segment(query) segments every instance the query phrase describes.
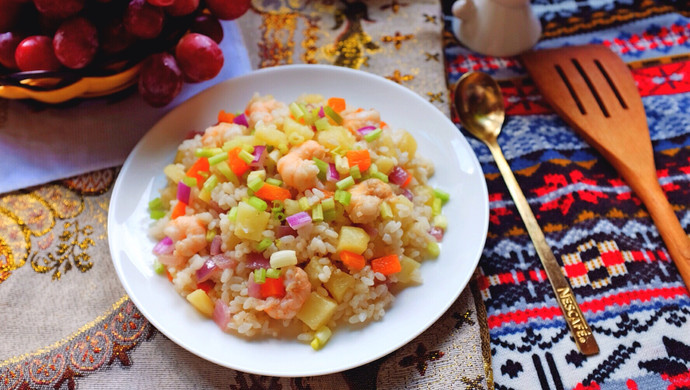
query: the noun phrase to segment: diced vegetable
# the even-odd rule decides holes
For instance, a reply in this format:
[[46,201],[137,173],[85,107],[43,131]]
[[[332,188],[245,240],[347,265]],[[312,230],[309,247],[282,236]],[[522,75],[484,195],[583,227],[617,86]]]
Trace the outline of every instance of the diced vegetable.
[[197,270],[195,274],[198,283],[204,282],[209,279],[212,275],[213,271],[217,269],[217,267],[215,263],[211,257],[207,258],[202,267]]
[[165,274],[166,270],[165,266],[157,260],[154,260],[153,267],[155,273],[161,275]]
[[324,131],[329,129],[330,128],[330,124],[327,118],[323,118],[323,117],[315,121],[314,125],[316,126],[318,132],[319,131]]
[[355,184],[354,178],[351,176],[349,176],[335,183],[338,190],[345,190],[349,188]]
[[199,311],[210,318],[213,314],[215,308],[212,301],[205,291],[201,289],[197,289],[191,293],[187,295],[186,299]]
[[272,124],[257,124],[256,129],[254,135],[259,142],[266,145],[270,145],[280,149],[281,143],[285,149],[289,141],[288,140],[287,136],[283,131],[278,130],[276,126]]
[[323,206],[323,210],[325,211],[334,209],[335,208],[335,204],[334,199],[332,196],[321,201],[321,205]]
[[428,255],[432,258],[437,258],[440,254],[440,248],[437,242],[433,241],[430,241],[427,245],[427,251]]
[[223,110],[220,110],[217,117],[217,121],[220,123],[224,122],[227,123],[233,123],[235,116],[233,113],[228,113]]
[[365,171],[370,167],[371,163],[370,152],[366,149],[362,149],[358,150],[350,150],[346,152],[346,156],[350,167],[358,166],[361,172]]
[[390,182],[404,188],[408,186],[411,180],[412,176],[403,168],[399,166],[395,166],[389,174],[388,178]]
[[195,156],[198,157],[204,157],[208,158],[218,153],[221,153],[223,150],[219,148],[197,148],[195,151]]
[[335,150],[339,147],[348,150],[352,148],[356,140],[354,136],[346,128],[339,126],[330,126],[329,128],[318,132],[315,135],[318,142],[331,151]]
[[328,164],[325,162],[315,157],[311,158],[316,165],[319,171],[317,175],[318,179],[322,181],[326,180],[326,175],[328,171]]
[[316,222],[320,222],[324,220],[323,213],[323,208],[321,204],[319,202],[312,210],[312,221]]
[[325,287],[337,302],[342,302],[345,294],[348,290],[354,286],[355,282],[354,277],[349,274],[338,269],[332,273],[328,281],[324,285]]
[[266,276],[266,269],[264,268],[260,268],[255,270],[253,274],[254,278],[254,282],[258,284],[262,284],[265,282]]
[[210,243],[216,237],[217,233],[215,229],[208,229],[205,236],[206,241]]
[[365,141],[370,142],[374,141],[375,140],[381,135],[382,131],[380,128],[378,128],[368,133],[364,136]]
[[228,219],[234,222],[236,220],[238,212],[238,208],[237,206],[233,206],[229,211],[227,215]]
[[247,253],[245,266],[249,269],[256,270],[262,268],[269,268],[270,266],[269,260],[264,257],[261,253],[252,252],[248,254]]
[[182,180],[182,179],[185,175],[185,173],[183,169],[180,165],[174,164],[168,164],[164,169],[164,174],[171,180],[176,183]]
[[264,181],[260,178],[258,177],[250,178],[248,176],[247,183],[248,188],[254,192],[258,191],[264,184]]
[[282,250],[273,253],[270,257],[270,264],[271,268],[277,269],[297,264],[297,258],[295,250]]
[[266,277],[269,278],[275,279],[279,278],[281,274],[281,270],[272,268],[266,270]]
[[297,229],[306,225],[312,222],[311,216],[307,212],[304,211],[297,213],[287,217],[286,219],[291,228]]
[[332,97],[327,100],[327,105],[333,109],[336,113],[339,113],[346,109],[346,103],[345,99],[337,97]]
[[376,126],[372,126],[368,125],[370,126],[364,126],[358,129],[357,128],[357,132],[362,136],[365,136],[375,130],[376,130]]
[[217,185],[219,181],[217,176],[215,174],[211,174],[205,181],[198,196],[200,199],[206,202],[210,201],[211,196],[211,192]]
[[220,299],[218,299],[215,304],[214,311],[212,316],[214,321],[219,327],[220,329],[225,330],[229,321],[230,321],[231,314],[227,305]]
[[437,216],[441,214],[442,204],[442,200],[439,198],[434,197],[432,204],[432,216]]
[[396,254],[392,254],[371,260],[371,267],[374,272],[378,272],[384,275],[390,275],[401,271],[401,266],[399,258]]
[[228,153],[228,164],[233,173],[238,177],[242,176],[246,171],[250,168],[248,163],[244,160],[239,157],[239,154],[244,151],[238,147],[231,149]]
[[237,213],[234,234],[240,238],[251,239],[249,240],[259,241],[263,238],[262,234],[266,227],[270,218],[270,213],[256,209],[256,208],[245,202],[240,202],[237,207]]
[[248,165],[252,163],[254,159],[254,155],[251,153],[245,150],[240,150],[239,154],[238,152],[238,157]]
[[[388,183],[389,181],[388,176],[382,173],[377,171],[370,174],[372,178],[375,178],[384,182],[384,183]],[[372,167],[376,166],[372,164]]]
[[233,119],[233,123],[247,127],[249,127],[249,124],[246,115],[243,113],[237,116]]
[[288,107],[290,111],[290,112],[295,119],[299,119],[303,117],[305,114],[305,112],[300,105],[299,105],[295,102],[291,102]]
[[267,201],[283,201],[290,198],[291,194],[289,190],[266,182],[261,187],[259,190],[255,191],[255,196],[256,196]]
[[267,155],[266,150],[266,146],[264,145],[255,145],[254,148],[252,155],[253,155],[253,159],[252,160],[249,164],[253,167],[258,167],[260,168],[264,166],[264,162],[266,158]]
[[191,188],[184,183],[179,181],[177,191],[177,198],[178,200],[187,204],[189,203],[191,191]]
[[319,263],[318,259],[314,256],[304,268],[304,270],[307,274],[310,282],[313,286],[317,286],[321,284],[321,282],[318,276],[323,270],[324,265]]
[[362,228],[351,226],[342,226],[339,235],[338,243],[336,249],[337,252],[348,251],[358,254],[362,254],[367,248],[370,237]]
[[326,116],[333,120],[336,124],[341,125],[342,125],[344,121],[342,117],[334,110],[329,106],[324,106],[323,109]]
[[228,153],[221,150],[221,152],[217,154],[213,155],[208,158],[209,163],[212,167],[222,162],[227,161],[228,157]]
[[150,213],[150,218],[154,220],[158,220],[164,217],[166,213],[164,210],[151,210]]
[[264,238],[257,244],[256,249],[258,252],[262,252],[268,248],[269,247],[270,247],[273,242],[274,241],[269,238]]
[[398,149],[402,152],[406,152],[408,156],[408,160],[412,160],[415,156],[417,145],[416,141],[412,135],[408,132],[403,130],[400,138],[398,142]]
[[381,216],[384,219],[388,219],[393,218],[393,213],[391,207],[389,203],[385,201],[383,201],[380,206],[379,208]]
[[347,250],[342,250],[339,254],[341,260],[350,270],[355,272],[361,270],[365,266],[366,262],[364,257],[360,254],[355,253]]
[[348,206],[350,202],[351,197],[351,193],[347,191],[341,190],[337,190],[334,196],[335,200],[342,204],[344,206]]
[[446,229],[448,225],[448,221],[446,216],[442,215],[438,215],[434,217],[433,221],[433,225],[441,229]]
[[293,145],[297,145],[309,140],[313,139],[314,133],[310,126],[305,125],[301,124],[294,120],[288,117],[284,119],[283,126],[283,130],[286,135],[289,142]]
[[317,330],[327,323],[336,311],[338,304],[333,300],[321,295],[316,292],[312,291],[300,310],[296,316],[299,319],[313,330]]
[[153,253],[157,255],[166,254],[170,254],[173,252],[174,248],[173,242],[171,238],[166,236],[166,237],[161,240],[155,245],[153,249]]
[[265,201],[255,196],[251,196],[247,201],[251,206],[260,211],[264,211],[267,209],[268,205]]
[[202,157],[197,160],[189,169],[186,173],[186,175],[192,178],[195,178],[197,182],[197,185],[200,189],[202,184],[205,180],[205,177],[201,174],[209,171],[210,166],[207,158]]
[[279,278],[266,278],[263,284],[260,285],[260,294],[263,299],[270,297],[275,297],[280,298],[284,297],[286,292],[282,276]]
[[397,275],[398,281],[401,283],[410,283],[415,281],[412,276],[415,271],[420,267],[420,263],[406,256],[400,256],[401,271]]
[[332,335],[332,332],[330,328],[326,326],[323,326],[317,330],[314,337],[311,342],[310,345],[314,350],[318,350],[322,348],[328,341]]
[[359,166],[355,165],[350,168],[350,176],[351,176],[355,179],[359,179],[362,177],[361,172],[359,168]]
[[174,207],[171,213],[171,219],[175,219],[180,216],[182,216],[186,214],[186,208],[187,204],[183,202],[179,201],[178,201]]

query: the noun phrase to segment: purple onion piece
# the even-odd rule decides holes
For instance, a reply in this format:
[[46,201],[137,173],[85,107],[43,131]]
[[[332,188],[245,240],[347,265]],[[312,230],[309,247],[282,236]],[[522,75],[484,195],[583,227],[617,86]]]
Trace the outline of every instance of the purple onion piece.
[[157,255],[170,254],[173,252],[174,248],[173,240],[171,238],[166,236],[165,238],[164,238],[155,245],[153,249],[153,253]]
[[248,290],[248,294],[250,297],[257,298],[261,299],[261,292],[260,294],[261,285],[254,282],[254,278],[253,275],[250,275],[247,286]]
[[287,221],[291,228],[297,229],[306,225],[312,222],[311,216],[306,212],[303,211],[292,215],[286,218]]
[[221,252],[222,238],[220,235],[216,235],[211,242],[210,248],[209,251],[210,255],[214,256],[220,254]]
[[229,257],[224,254],[218,254],[212,257],[212,259],[218,268],[219,269],[224,269],[235,268],[237,264],[237,261]]
[[229,308],[221,299],[216,299],[213,315],[213,319],[216,324],[224,331],[227,325],[230,320],[231,314]]
[[441,242],[443,238],[444,234],[444,230],[438,227],[435,226],[430,229],[429,234],[436,239],[437,242]]
[[329,163],[327,173],[327,180],[330,181],[335,181],[333,182],[340,180],[340,176],[339,173],[336,168],[334,163]]
[[262,254],[253,252],[248,254],[245,261],[246,268],[253,269],[266,268],[266,269],[270,268],[270,263],[268,259],[264,258]]
[[297,232],[291,227],[286,225],[282,225],[277,227],[277,231],[276,234],[277,238],[283,237],[286,236],[296,236]]
[[412,192],[408,189],[403,189],[402,194],[404,196],[409,200],[412,201],[414,200],[414,196]]
[[404,169],[399,166],[395,166],[389,174],[388,177],[390,182],[399,186],[401,186],[405,183],[409,176],[409,172],[408,174]]
[[233,119],[233,123],[247,127],[249,127],[249,124],[246,116],[243,112],[242,114],[237,116]]
[[325,117],[325,113],[323,107],[324,106],[322,106],[319,111],[318,114],[319,117],[321,118]]
[[358,133],[363,136],[375,130],[377,128],[374,126],[365,126],[358,129],[357,130]]
[[254,150],[253,154],[254,158],[252,162],[249,165],[253,167],[263,167],[266,155],[265,151],[266,147],[265,145],[256,145],[255,147],[254,145]]
[[196,271],[197,284],[203,282],[209,279],[214,271],[218,268],[212,258],[208,258],[204,263],[201,268]]

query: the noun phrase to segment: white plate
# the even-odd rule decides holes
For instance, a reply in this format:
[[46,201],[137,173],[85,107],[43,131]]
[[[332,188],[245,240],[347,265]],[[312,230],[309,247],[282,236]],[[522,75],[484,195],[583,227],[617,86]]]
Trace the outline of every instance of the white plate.
[[[362,71],[322,65],[291,65],[260,70],[219,84],[188,100],[161,119],[138,143],[124,164],[113,190],[108,219],[109,243],[115,268],[127,293],[145,317],[159,330],[177,344],[200,357],[226,367],[260,375],[293,377],[329,374],[363,365],[396,350],[420,334],[436,321],[457,298],[468,282],[480,258],[488,228],[488,196],[482,170],[471,148],[453,123],[431,104],[412,91],[388,80]],[[424,284],[403,290],[397,297],[383,319],[359,329],[337,329],[328,344],[321,351],[314,351],[309,345],[295,341],[270,339],[251,341],[221,331],[213,321],[202,316],[182,297],[177,294],[167,279],[154,273],[152,249],[155,243],[147,235],[149,221],[147,204],[165,184],[163,168],[174,159],[177,146],[191,130],[202,130],[214,123],[219,110],[241,110],[255,92],[274,95],[278,100],[289,102],[306,92],[341,97],[354,106],[379,109],[382,118],[393,128],[404,128],[414,135],[418,143],[418,153],[433,159],[436,169],[432,184],[449,192],[452,197],[443,210],[449,221],[440,257],[423,263],[421,268]]]

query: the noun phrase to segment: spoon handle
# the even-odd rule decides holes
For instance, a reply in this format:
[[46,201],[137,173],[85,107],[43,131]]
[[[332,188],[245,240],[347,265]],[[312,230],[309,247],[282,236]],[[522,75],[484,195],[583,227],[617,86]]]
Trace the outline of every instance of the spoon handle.
[[529,234],[555,294],[558,303],[580,352],[586,355],[592,355],[599,353],[599,348],[592,332],[576,300],[573,292],[545,238],[543,233],[518,183],[495,138],[484,141],[491,152]]

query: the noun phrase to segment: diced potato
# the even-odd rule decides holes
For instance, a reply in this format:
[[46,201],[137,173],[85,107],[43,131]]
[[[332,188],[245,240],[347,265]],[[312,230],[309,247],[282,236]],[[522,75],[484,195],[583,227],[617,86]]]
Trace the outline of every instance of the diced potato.
[[414,158],[417,149],[417,145],[416,141],[412,135],[405,130],[401,130],[400,138],[398,140],[398,147],[401,152],[407,152],[408,156],[410,160]]
[[316,134],[317,140],[320,143],[330,150],[334,150],[339,146],[346,150],[351,149],[354,144],[355,140],[354,136],[346,128],[339,126],[332,126],[327,130],[321,131]]
[[301,209],[298,201],[291,199],[285,199],[284,202],[284,208],[286,216],[289,216],[298,213],[302,211]]
[[345,250],[358,254],[362,254],[367,248],[370,237],[362,228],[350,226],[343,226],[340,231],[339,238],[336,250],[338,252]]
[[214,305],[212,301],[203,289],[198,289],[187,295],[186,299],[199,311],[206,316],[211,317],[214,311]]
[[305,94],[300,96],[296,101],[301,102],[307,104],[319,104],[325,101],[323,95],[317,94]]
[[177,183],[184,178],[185,174],[184,167],[180,164],[169,164],[164,168],[164,172],[167,177],[174,182]]
[[271,124],[265,124],[261,122],[256,124],[256,129],[254,135],[261,143],[278,147],[281,145],[287,145],[288,143],[287,135],[283,132],[277,129],[275,125]]
[[353,288],[355,281],[354,277],[347,273],[340,270],[336,270],[325,284],[325,287],[338,303],[342,302],[344,296],[348,289]]
[[288,142],[292,145],[297,145],[302,143],[313,138],[314,132],[309,126],[303,125],[288,117],[285,120],[283,124],[283,131],[287,136]]
[[398,281],[401,283],[416,283],[413,277],[413,273],[420,267],[420,263],[404,255],[399,258],[401,265],[401,271],[397,275]]
[[421,185],[415,187],[412,191],[415,199],[425,199],[424,204],[432,208],[434,196],[433,192],[433,188],[425,185],[421,186]]
[[337,308],[337,303],[331,299],[312,291],[304,304],[296,316],[299,319],[313,330],[316,330],[328,323],[328,322],[335,312]]
[[235,226],[235,235],[240,238],[258,241],[262,240],[262,234],[266,227],[270,218],[270,214],[267,212],[258,210],[252,206],[245,202],[239,202]]
[[[413,202],[408,199],[402,195],[398,195],[388,200],[389,203],[394,216],[400,218],[408,217],[412,215],[413,206]],[[406,215],[405,214],[401,215],[402,213],[398,205],[403,205],[402,210],[408,211],[410,213]]]
[[375,163],[378,168],[379,172],[384,173],[382,174],[388,175],[392,170],[395,166],[395,162],[392,158],[385,156],[378,158],[375,162]]
[[307,274],[309,279],[312,286],[318,286],[322,283],[318,277],[318,274],[322,272],[323,265],[319,263],[317,259],[312,258],[309,262],[304,268],[304,270]]

